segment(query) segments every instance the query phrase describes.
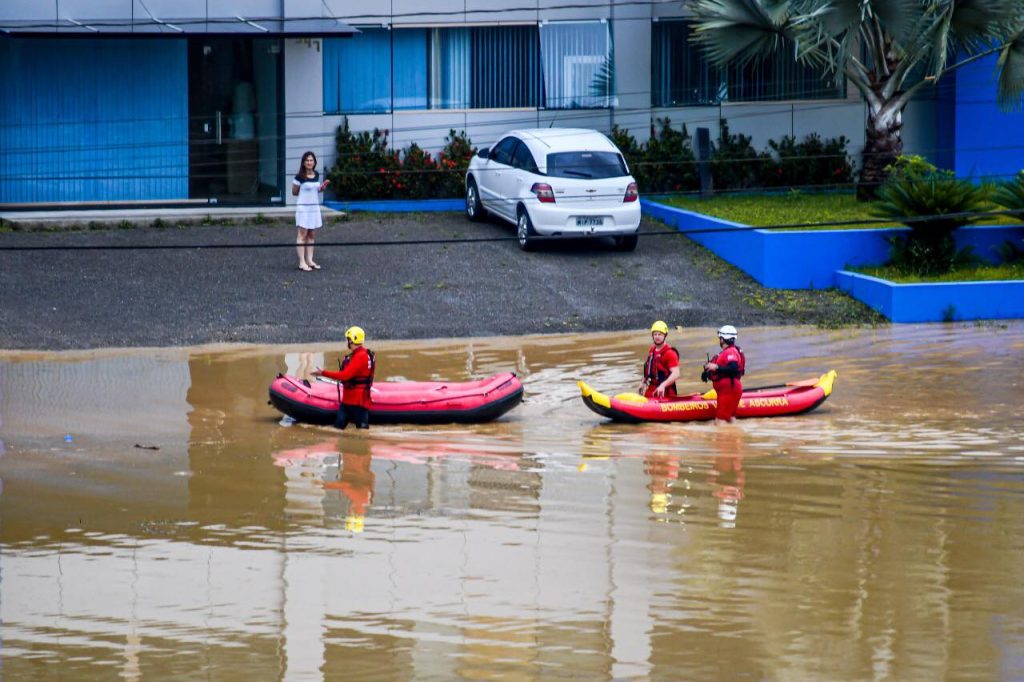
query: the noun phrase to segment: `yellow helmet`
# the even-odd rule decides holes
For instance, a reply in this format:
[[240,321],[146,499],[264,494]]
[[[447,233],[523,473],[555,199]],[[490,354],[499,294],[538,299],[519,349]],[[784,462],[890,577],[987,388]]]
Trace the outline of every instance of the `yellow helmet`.
[[650,330],[652,332],[660,332],[667,335],[668,333],[668,326],[664,321],[658,320],[653,323]]
[[364,515],[348,515],[345,520],[345,530],[355,533],[362,533],[364,530]]
[[365,339],[365,332],[361,327],[353,326],[346,329],[345,336],[346,340],[358,345],[363,344]]

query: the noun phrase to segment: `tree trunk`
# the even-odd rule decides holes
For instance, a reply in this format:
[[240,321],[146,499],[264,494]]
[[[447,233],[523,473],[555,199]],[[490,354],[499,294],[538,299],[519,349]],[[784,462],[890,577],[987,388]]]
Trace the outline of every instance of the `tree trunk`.
[[869,104],[865,146],[863,150],[861,170],[857,187],[857,198],[861,201],[867,201],[875,198],[877,190],[887,177],[886,167],[894,163],[903,150],[902,135],[902,107],[896,108],[887,102],[877,107]]

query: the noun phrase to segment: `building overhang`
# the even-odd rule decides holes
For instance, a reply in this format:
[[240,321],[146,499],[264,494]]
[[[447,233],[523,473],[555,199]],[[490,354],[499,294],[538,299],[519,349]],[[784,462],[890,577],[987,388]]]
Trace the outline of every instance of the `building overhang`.
[[347,24],[332,18],[287,18],[273,17],[249,18],[235,15],[234,17],[179,18],[160,19],[151,17],[142,18],[82,19],[67,17],[55,20],[0,20],[0,34],[12,37],[66,37],[127,38],[150,37],[174,38],[195,36],[308,38],[313,37],[350,37],[360,31]]

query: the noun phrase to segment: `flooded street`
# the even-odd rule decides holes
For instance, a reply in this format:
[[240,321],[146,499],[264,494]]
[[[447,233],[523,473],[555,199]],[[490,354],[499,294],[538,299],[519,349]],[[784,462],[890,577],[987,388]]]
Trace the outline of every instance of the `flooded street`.
[[[699,679],[1015,680],[1024,678],[1024,344],[1024,322],[994,325],[911,325],[832,331],[804,328],[739,329],[752,387],[839,373],[832,397],[810,414],[716,427],[710,423],[613,425],[583,406],[576,379],[609,394],[635,389],[649,342],[644,332],[367,344],[377,351],[377,379],[464,380],[512,370],[524,380],[525,401],[495,423],[466,426],[376,426],[365,432],[286,424],[266,399],[274,375],[336,366],[340,345],[0,354],[0,668],[5,678],[282,680]],[[706,353],[717,349],[713,329],[687,330],[669,336],[682,357],[681,393],[705,389],[698,378]]]

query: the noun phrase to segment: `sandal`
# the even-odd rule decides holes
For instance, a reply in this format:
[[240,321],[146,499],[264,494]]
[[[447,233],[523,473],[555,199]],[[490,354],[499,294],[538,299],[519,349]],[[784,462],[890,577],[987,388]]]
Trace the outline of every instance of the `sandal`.
[[313,270],[309,266],[301,265],[297,268],[301,271],[307,272],[311,272]]
[[315,263],[311,262],[310,261],[309,266],[314,270],[320,270],[321,266]]

